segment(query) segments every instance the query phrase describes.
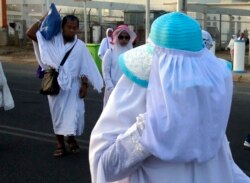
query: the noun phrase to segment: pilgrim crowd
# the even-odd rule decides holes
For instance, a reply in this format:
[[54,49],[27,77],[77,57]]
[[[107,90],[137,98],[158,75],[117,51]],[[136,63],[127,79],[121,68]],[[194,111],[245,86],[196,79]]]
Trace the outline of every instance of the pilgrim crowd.
[[[75,137],[83,133],[85,122],[84,118],[85,110],[84,100],[88,87],[92,87],[99,93],[104,92],[103,105],[103,110],[91,133],[89,149],[89,161],[92,183],[104,183],[108,182],[127,183],[250,183],[250,179],[238,166],[234,161],[230,148],[226,133],[232,103],[233,85],[231,69],[228,61],[218,58],[209,50],[213,45],[211,36],[208,32],[204,31],[196,20],[186,14],[179,12],[168,13],[160,16],[152,24],[146,44],[133,47],[137,34],[126,25],[121,25],[107,29],[106,36],[101,42],[98,54],[102,62],[102,72],[100,73],[85,43],[76,36],[79,28],[79,19],[73,15],[67,15],[60,19],[54,18],[59,14],[52,5],[50,11],[28,29],[26,34],[32,40],[37,61],[44,75],[42,81],[51,70],[57,74],[56,81],[60,89],[57,94],[46,93],[47,97],[56,141],[56,146],[52,156],[62,158],[68,150],[72,153],[77,153],[81,150]],[[7,110],[15,107],[1,64],[0,66],[0,105]],[[246,147],[250,146],[250,136],[243,142]],[[53,28],[52,35],[48,38],[49,30]]]

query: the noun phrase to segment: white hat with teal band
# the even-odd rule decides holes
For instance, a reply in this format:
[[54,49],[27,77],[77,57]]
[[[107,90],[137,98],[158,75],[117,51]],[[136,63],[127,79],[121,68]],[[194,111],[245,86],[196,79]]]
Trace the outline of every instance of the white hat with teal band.
[[143,87],[147,87],[148,85],[148,80],[151,68],[152,60],[153,46],[149,44],[145,44],[145,45],[140,46],[130,50],[119,56],[119,65],[124,74],[131,80],[137,84]]

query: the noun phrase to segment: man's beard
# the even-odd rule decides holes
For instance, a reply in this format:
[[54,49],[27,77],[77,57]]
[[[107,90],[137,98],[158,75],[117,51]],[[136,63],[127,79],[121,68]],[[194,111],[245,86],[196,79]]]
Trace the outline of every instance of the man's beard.
[[67,36],[63,35],[63,37],[66,43],[67,42],[73,42],[75,38],[75,36]]

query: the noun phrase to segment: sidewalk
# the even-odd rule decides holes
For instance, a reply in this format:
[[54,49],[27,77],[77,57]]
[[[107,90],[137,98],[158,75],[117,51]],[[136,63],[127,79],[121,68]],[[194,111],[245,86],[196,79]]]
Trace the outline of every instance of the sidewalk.
[[34,51],[32,46],[30,45],[28,46],[19,47],[9,46],[0,46],[0,61],[17,62],[28,62],[37,63],[35,57]]
[[[0,46],[0,61],[23,62],[37,63],[36,62],[35,56],[32,45],[28,45],[28,46],[21,47],[5,46]],[[236,82],[246,83],[250,83],[250,66],[249,66],[245,68],[246,72],[244,73],[234,73],[233,71],[233,81]],[[217,51],[216,54],[216,56],[222,58],[226,60],[230,60],[230,55],[229,51]]]
[[[245,72],[241,73],[239,73],[233,72],[233,81],[235,82],[246,83],[250,83],[250,66],[246,66],[245,68]],[[226,60],[230,60],[231,58],[230,59],[230,55],[229,51],[218,51],[217,53],[216,51],[216,56],[222,58]],[[248,60],[248,56],[246,56],[245,60]]]

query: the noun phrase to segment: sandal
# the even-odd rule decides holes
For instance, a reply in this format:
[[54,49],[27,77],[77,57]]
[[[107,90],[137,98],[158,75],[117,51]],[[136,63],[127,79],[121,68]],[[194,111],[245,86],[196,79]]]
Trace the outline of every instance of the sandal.
[[67,142],[69,146],[69,151],[72,153],[79,153],[80,152],[80,148],[75,139],[68,139]]
[[55,157],[61,157],[65,155],[66,154],[66,150],[65,147],[57,147],[54,152],[53,155]]

